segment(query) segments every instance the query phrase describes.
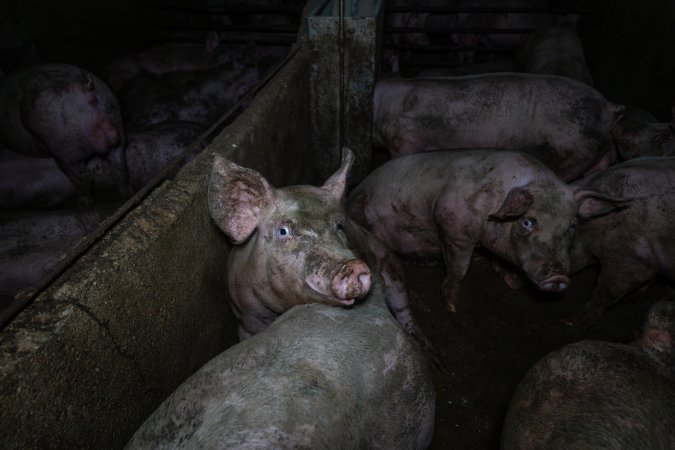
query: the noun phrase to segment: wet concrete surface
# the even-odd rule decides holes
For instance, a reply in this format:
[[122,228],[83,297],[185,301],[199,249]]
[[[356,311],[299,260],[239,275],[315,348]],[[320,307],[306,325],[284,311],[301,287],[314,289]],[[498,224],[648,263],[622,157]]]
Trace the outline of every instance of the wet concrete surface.
[[673,290],[663,281],[658,281],[609,309],[601,319],[590,327],[568,327],[560,319],[572,313],[587,299],[597,276],[597,268],[592,267],[574,276],[570,288],[559,294],[542,293],[529,286],[512,291],[493,269],[488,254],[475,254],[470,269],[462,285],[460,310],[455,314],[448,312],[441,297],[441,286],[444,276],[443,265],[427,267],[406,264],[406,272],[413,310],[424,332],[435,347],[446,367],[446,373],[434,373],[436,393],[436,417],[434,438],[430,449],[498,449],[502,424],[510,396],[529,367],[546,354],[570,343],[582,340],[603,340],[626,343],[633,340],[640,331],[649,307],[654,301],[671,298]]

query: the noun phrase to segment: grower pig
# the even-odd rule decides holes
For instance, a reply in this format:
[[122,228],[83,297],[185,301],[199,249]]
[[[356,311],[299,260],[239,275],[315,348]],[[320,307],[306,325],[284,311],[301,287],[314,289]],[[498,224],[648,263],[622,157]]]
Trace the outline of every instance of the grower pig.
[[203,45],[186,43],[170,43],[144,50],[136,54],[118,57],[104,68],[102,77],[115,93],[119,93],[122,88],[129,80],[142,73],[161,74],[173,71],[205,69],[231,60],[232,55],[219,50],[220,40],[218,34],[212,30],[207,36]]
[[503,426],[501,444],[502,450],[519,449],[670,449],[675,448],[675,331],[675,302],[663,300],[653,306],[646,321],[642,336],[630,345],[597,341],[583,341],[571,344],[544,357],[529,370],[513,394]]
[[[66,204],[75,200],[77,193],[75,186],[58,167],[54,159],[27,157],[7,151],[0,151],[0,209],[46,208]],[[189,161],[202,147],[198,145],[190,146],[202,129],[201,125],[188,122],[165,122],[143,129],[129,132],[124,153],[127,166],[130,186],[135,191],[146,185],[174,159],[183,156],[185,161]],[[110,194],[115,192],[117,186],[103,182],[111,178],[98,159],[91,159],[86,166],[89,171],[99,175],[92,184],[92,191],[98,193],[106,193],[111,201]]]
[[257,172],[237,165],[220,157],[215,157],[209,191],[209,207],[214,220],[230,239],[235,245],[230,252],[228,264],[228,283],[233,310],[238,322],[239,337],[243,339],[261,331],[285,311],[297,304],[315,302],[338,306],[350,306],[366,295],[370,287],[371,269],[367,263],[357,258],[351,248],[357,247],[377,273],[381,273],[386,283],[386,296],[388,304],[407,332],[416,336],[422,337],[411,315],[401,269],[394,255],[370,234],[347,218],[343,207],[346,179],[354,158],[352,150],[344,149],[341,168],[328,179],[322,187],[297,186],[275,189]]
[[399,254],[416,259],[435,259],[442,256],[447,272],[443,285],[443,293],[451,312],[456,312],[459,302],[460,284],[468,269],[475,246],[480,244],[523,270],[530,280],[543,291],[562,291],[569,283],[568,275],[570,268],[569,251],[577,219],[590,217],[625,203],[591,190],[575,189],[562,182],[546,167],[534,158],[524,153],[499,150],[475,150],[471,151],[439,151],[407,156],[389,161],[376,169],[354,189],[349,198],[349,215],[358,223],[367,228]]
[[142,74],[129,81],[119,95],[126,126],[130,129],[141,128],[167,121],[186,121],[199,123],[206,129],[225,113],[251,88],[260,82],[260,74],[257,66],[234,61],[224,63],[208,69],[177,71],[158,75],[150,74]]
[[[52,157],[77,188],[81,203],[89,203],[92,199],[92,183],[100,181],[109,182],[125,194],[129,189],[124,156],[125,134],[117,101],[105,84],[91,73],[67,64],[42,64],[21,70],[0,79],[0,138],[0,145],[23,155],[42,157]],[[112,180],[100,180],[99,172],[92,172],[90,163],[91,159],[100,159],[98,165],[107,167],[104,172],[110,176]]]
[[[419,349],[391,316],[383,298],[381,281],[375,276],[372,290],[366,300],[349,309],[336,308],[320,304],[297,305],[283,314],[266,329],[215,357],[184,382],[146,421],[128,443],[126,449],[167,448],[324,449],[353,448],[388,449],[425,449],[431,443],[435,412],[434,391],[430,375]],[[281,271],[289,261],[281,260]],[[245,283],[258,283],[255,278]]]
[[375,86],[373,137],[374,145],[388,148],[392,157],[438,149],[487,148],[515,149],[527,152],[543,161],[563,180],[570,181],[592,170],[606,167],[618,157],[609,131],[623,108],[609,102],[593,88],[576,80],[558,76],[516,73],[494,73],[483,75],[437,79],[391,79],[379,81]]
[[[612,129],[612,133],[619,152],[624,159],[631,159],[643,156],[675,156],[675,107],[673,107],[673,118],[671,122],[660,123],[655,120],[649,120],[650,113],[640,114],[634,112],[630,115],[624,115],[617,121]],[[630,110],[635,111],[636,107]]]
[[573,26],[567,25],[556,25],[556,26],[540,29],[529,35],[525,41],[518,49],[516,53],[516,62],[523,72],[558,75],[573,78],[592,86],[593,80],[585,61],[583,45]]
[[619,301],[631,292],[646,284],[660,273],[675,281],[675,237],[672,232],[675,221],[675,157],[654,157],[637,159],[621,163],[605,170],[574,182],[577,189],[602,191],[610,195],[632,199],[626,208],[615,210],[603,216],[579,223],[578,236],[573,254],[573,271],[579,270],[594,261],[598,261],[600,268],[599,277],[588,302],[576,313],[564,322],[573,325],[591,322],[599,318],[607,307]]

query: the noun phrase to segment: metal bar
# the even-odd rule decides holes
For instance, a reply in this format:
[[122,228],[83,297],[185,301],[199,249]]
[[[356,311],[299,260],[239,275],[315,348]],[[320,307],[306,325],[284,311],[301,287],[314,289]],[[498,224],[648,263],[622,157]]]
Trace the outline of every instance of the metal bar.
[[512,53],[518,46],[517,44],[512,47],[501,46],[497,47],[473,46],[448,45],[446,46],[440,45],[432,46],[421,46],[387,43],[383,43],[383,48],[402,50],[413,50],[413,51],[430,53],[437,52],[471,51],[487,53]]
[[541,8],[513,7],[454,7],[450,6],[446,7],[403,6],[386,7],[385,14],[393,13],[408,12],[440,14],[480,13],[520,13],[543,14],[586,14],[593,15],[600,14],[599,11],[586,8],[557,8],[553,9]]
[[536,30],[533,28],[467,28],[457,27],[437,28],[415,27],[385,27],[384,31],[389,33],[424,32],[431,34],[436,33],[458,33],[481,34],[488,33],[511,34],[528,34]]
[[233,13],[238,14],[257,14],[268,13],[294,15],[300,16],[302,12],[302,7],[282,6],[268,5],[270,6],[240,5],[226,6],[215,8],[200,8],[181,5],[171,6],[173,5],[139,5],[141,9],[157,10],[173,12],[189,13],[213,15],[225,15]]

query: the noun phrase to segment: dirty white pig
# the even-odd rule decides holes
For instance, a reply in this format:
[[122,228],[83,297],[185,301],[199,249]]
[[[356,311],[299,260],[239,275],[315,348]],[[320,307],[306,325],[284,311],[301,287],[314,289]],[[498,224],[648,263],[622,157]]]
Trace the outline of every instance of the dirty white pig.
[[605,309],[662,274],[675,281],[675,235],[672,230],[675,219],[675,157],[646,157],[624,162],[575,182],[576,188],[584,190],[598,190],[615,197],[630,199],[625,208],[615,209],[602,216],[578,224],[578,235],[573,254],[573,271],[580,270],[590,264],[598,263],[600,267],[598,279],[587,303],[577,312],[564,321],[571,325],[586,324],[597,320],[603,313]]
[[459,306],[460,285],[468,270],[474,249],[479,244],[520,268],[539,289],[545,291],[563,291],[569,284],[570,259],[569,253],[577,221],[581,218],[590,218],[617,204],[617,200],[595,191],[576,189],[561,181],[538,160],[524,153],[500,150],[475,150],[471,151],[439,151],[407,156],[391,160],[377,168],[357,186],[349,196],[349,214],[358,223],[367,228],[399,254],[417,260],[443,259],[447,271],[442,290],[450,311],[455,312]]
[[[59,168],[54,159],[29,157],[3,150],[0,153],[0,209],[20,209],[35,208],[40,209],[73,203],[77,197],[77,188]],[[202,149],[201,145],[190,146],[202,130],[202,125],[186,122],[165,122],[142,129],[129,132],[124,152],[130,187],[135,191],[144,186],[163,170],[167,165],[177,158],[183,157],[184,161],[189,161],[196,153]],[[111,175],[106,172],[107,166],[101,164],[99,159],[92,159],[86,163],[87,171],[98,175],[92,184],[92,192],[103,195],[110,200],[118,198],[115,185],[110,183]]]
[[522,72],[558,75],[573,78],[592,86],[594,81],[586,64],[582,42],[572,25],[568,24],[562,24],[537,30],[528,36],[524,43],[519,47],[515,56],[516,62]]
[[612,129],[612,133],[620,154],[625,159],[631,159],[643,156],[675,156],[675,107],[672,108],[673,119],[669,122],[659,122],[648,112],[635,112],[640,108],[630,108],[631,114],[625,114],[617,121]]
[[78,242],[97,227],[117,206],[112,204],[98,204],[85,209],[67,209],[36,212],[0,212],[0,284],[0,295],[14,295],[17,291],[35,285],[52,272],[60,261],[75,247]]
[[[322,304],[297,305],[283,314],[266,329],[215,357],[184,382],[146,421],[135,433],[126,448],[131,449],[161,448],[280,449],[302,448],[311,449],[365,448],[376,449],[426,449],[431,443],[435,413],[435,396],[431,377],[420,350],[391,315],[384,301],[381,281],[374,276],[373,288],[367,299],[350,309],[337,308]],[[246,282],[261,284],[253,279]]]
[[519,384],[511,399],[503,427],[500,448],[505,450],[542,449],[670,449],[675,448],[675,353],[675,301],[661,301],[653,306],[645,323],[642,336],[630,344],[596,341],[583,341],[568,345],[544,357],[531,368]]
[[392,157],[438,149],[495,148],[525,151],[538,158],[551,168],[563,180],[570,181],[590,171],[606,167],[617,159],[617,153],[609,130],[624,108],[608,101],[592,87],[573,79],[552,75],[513,73],[493,73],[482,75],[437,79],[390,79],[379,81],[375,87],[374,106],[373,145],[388,148]]
[[251,88],[260,82],[260,72],[256,65],[243,60],[227,62],[208,69],[176,71],[163,74],[142,74],[129,81],[119,95],[126,126],[130,129],[141,128],[167,121],[187,121],[201,124],[206,129],[231,108]]
[[210,31],[207,35],[203,44],[181,43],[169,43],[147,49],[135,54],[122,56],[114,59],[102,70],[102,77],[115,93],[119,93],[121,89],[129,80],[142,73],[159,74],[181,70],[190,70],[205,69],[229,61],[233,56],[227,52],[221,51],[219,35],[214,31]]
[[230,252],[228,263],[228,283],[231,305],[238,322],[239,337],[243,339],[261,331],[280,315],[295,305],[314,302],[337,306],[350,306],[367,294],[371,283],[372,269],[384,278],[387,304],[407,332],[416,337],[422,337],[411,313],[401,267],[395,256],[379,241],[348,218],[343,206],[348,173],[353,163],[353,151],[344,148],[341,167],[320,187],[302,185],[275,189],[256,171],[242,167],[220,157],[215,157],[209,191],[209,206],[213,219],[235,245]]
[[[53,158],[56,163],[77,188],[81,204],[92,202],[92,184],[101,181],[117,186],[120,192],[129,192],[128,179],[124,158],[125,132],[117,101],[106,85],[94,75],[80,68],[65,64],[42,64],[18,71],[0,79],[0,138],[0,145],[12,151],[28,156]],[[99,180],[101,175],[91,170],[90,161],[98,158],[98,165],[103,166],[111,180]]]

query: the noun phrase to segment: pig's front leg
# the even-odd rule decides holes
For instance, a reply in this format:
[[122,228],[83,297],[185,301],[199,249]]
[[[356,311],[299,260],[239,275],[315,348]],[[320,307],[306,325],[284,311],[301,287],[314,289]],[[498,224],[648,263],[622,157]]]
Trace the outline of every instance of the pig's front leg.
[[447,303],[447,309],[452,313],[456,313],[460,303],[460,289],[462,280],[464,279],[469,268],[475,245],[475,242],[463,241],[450,241],[447,236],[443,234],[441,247],[446,271],[446,277],[442,285],[442,294]]

